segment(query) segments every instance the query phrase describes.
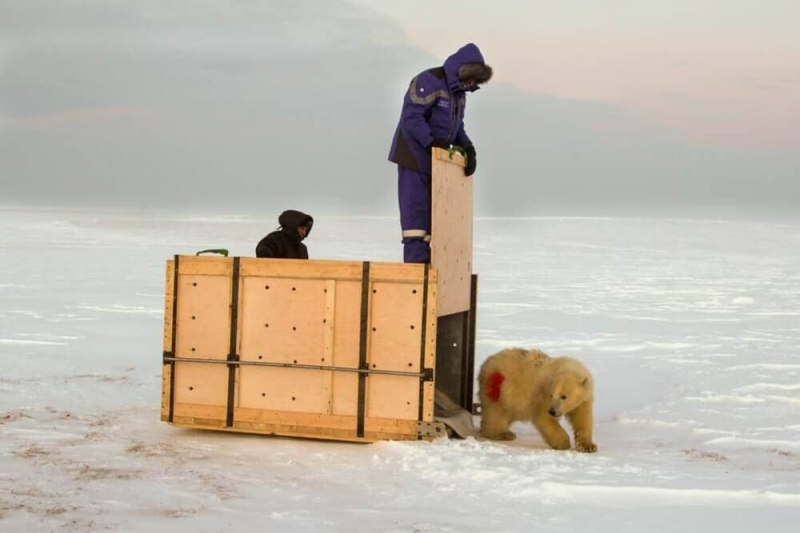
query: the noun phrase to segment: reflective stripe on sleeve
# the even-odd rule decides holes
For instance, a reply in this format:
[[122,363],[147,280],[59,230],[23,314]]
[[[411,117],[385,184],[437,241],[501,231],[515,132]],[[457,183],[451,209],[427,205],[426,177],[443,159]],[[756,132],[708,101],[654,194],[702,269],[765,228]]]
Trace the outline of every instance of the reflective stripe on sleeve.
[[447,90],[439,90],[423,97],[418,96],[417,91],[417,82],[418,76],[413,78],[410,84],[409,91],[409,97],[413,103],[421,105],[426,105],[432,102],[439,97],[449,99],[450,96]]

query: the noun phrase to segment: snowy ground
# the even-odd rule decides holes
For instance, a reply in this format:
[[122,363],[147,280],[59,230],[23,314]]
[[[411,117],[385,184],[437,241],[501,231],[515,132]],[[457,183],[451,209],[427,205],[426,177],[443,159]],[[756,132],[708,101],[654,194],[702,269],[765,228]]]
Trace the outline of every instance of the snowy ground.
[[[597,381],[596,432],[599,454],[550,451],[530,427],[515,427],[522,439],[509,445],[471,440],[360,445],[214,433],[173,428],[158,421],[164,261],[174,254],[223,245],[238,255],[253,255],[254,244],[274,223],[253,217],[89,213],[0,209],[0,530],[237,531],[700,531],[796,531],[800,520],[800,226],[762,223],[611,219],[500,219],[476,221],[476,271],[480,274],[478,362],[500,348],[521,344],[582,358],[594,372]],[[396,219],[319,218],[308,241],[313,258],[397,260],[400,252]]]

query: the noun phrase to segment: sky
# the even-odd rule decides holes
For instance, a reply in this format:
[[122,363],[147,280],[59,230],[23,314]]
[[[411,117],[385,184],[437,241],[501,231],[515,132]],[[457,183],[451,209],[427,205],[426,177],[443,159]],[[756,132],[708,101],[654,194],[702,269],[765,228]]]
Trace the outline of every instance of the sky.
[[609,0],[602,2],[567,0],[561,2],[513,0],[496,1],[489,9],[479,0],[461,0],[454,24],[442,25],[441,21],[452,15],[451,6],[420,1],[361,0],[361,4],[399,20],[413,44],[439,55],[447,55],[468,35],[480,35],[480,44],[497,70],[497,81],[509,82],[527,91],[583,100],[608,102],[641,112],[657,124],[678,129],[696,141],[751,146],[800,146],[800,81],[800,3],[789,0],[742,1],[716,0],[676,0],[669,3],[651,0]]
[[455,10],[447,3],[329,0],[196,2],[7,0],[0,3],[0,204],[157,207],[171,209],[261,210],[272,216],[287,206],[314,212],[396,215],[396,169],[386,158],[408,81],[471,40],[480,46],[497,77],[468,100],[466,127],[479,152],[474,204],[478,215],[772,215],[797,211],[800,204],[800,46],[800,3],[781,0],[754,2],[613,0],[606,2],[462,1]]

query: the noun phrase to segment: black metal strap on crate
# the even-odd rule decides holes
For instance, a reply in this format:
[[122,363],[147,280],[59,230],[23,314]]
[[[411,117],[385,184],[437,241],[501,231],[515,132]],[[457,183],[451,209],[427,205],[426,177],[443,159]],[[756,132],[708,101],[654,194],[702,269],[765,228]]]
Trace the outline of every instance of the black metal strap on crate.
[[171,338],[170,368],[169,407],[168,421],[172,424],[174,417],[175,393],[175,379],[176,367],[174,359],[176,351],[177,321],[178,290],[179,262],[179,256],[175,254],[173,265],[173,280]]
[[[427,323],[428,290],[429,274],[430,265],[426,263],[424,267],[423,294],[421,327],[420,354],[420,373],[425,370],[426,341]],[[425,382],[433,379],[432,370],[430,380],[426,380],[424,375],[420,378],[419,391],[419,401],[418,420],[423,422],[424,410],[424,398]]]
[[465,329],[467,334],[464,345],[466,350],[463,360],[462,375],[462,407],[474,414],[473,396],[474,392],[475,344],[476,337],[477,305],[478,274],[472,274],[471,281],[470,308],[468,315],[468,325]]
[[370,262],[364,262],[362,268],[362,283],[361,306],[360,329],[359,360],[358,396],[357,417],[357,437],[361,438],[364,437],[365,414],[366,402],[366,379],[368,370],[367,349],[369,310],[370,266]]
[[228,384],[227,407],[226,427],[233,427],[234,421],[235,385],[237,363],[239,360],[239,355],[237,351],[238,307],[239,295],[240,262],[240,257],[234,257],[233,260],[231,295],[230,316],[230,342],[227,360],[229,372],[228,375]]

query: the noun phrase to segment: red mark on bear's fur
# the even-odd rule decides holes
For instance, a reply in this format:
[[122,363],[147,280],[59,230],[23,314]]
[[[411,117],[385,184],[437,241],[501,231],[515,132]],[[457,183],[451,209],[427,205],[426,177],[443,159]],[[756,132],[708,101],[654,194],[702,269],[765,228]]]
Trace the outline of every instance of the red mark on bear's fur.
[[501,392],[502,384],[505,380],[505,376],[499,371],[494,371],[488,378],[486,384],[487,396],[495,402],[499,400]]

